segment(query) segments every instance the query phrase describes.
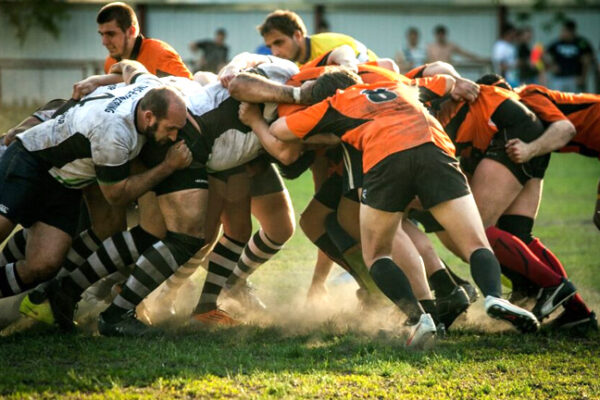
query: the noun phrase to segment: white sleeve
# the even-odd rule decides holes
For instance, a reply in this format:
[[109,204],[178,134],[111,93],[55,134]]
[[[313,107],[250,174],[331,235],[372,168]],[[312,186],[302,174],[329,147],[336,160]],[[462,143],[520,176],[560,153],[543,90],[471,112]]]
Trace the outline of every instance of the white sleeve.
[[282,84],[287,82],[291,77],[299,72],[298,67],[293,62],[276,57],[270,56],[272,63],[266,63],[260,64],[257,68],[266,75],[266,77],[274,81]]

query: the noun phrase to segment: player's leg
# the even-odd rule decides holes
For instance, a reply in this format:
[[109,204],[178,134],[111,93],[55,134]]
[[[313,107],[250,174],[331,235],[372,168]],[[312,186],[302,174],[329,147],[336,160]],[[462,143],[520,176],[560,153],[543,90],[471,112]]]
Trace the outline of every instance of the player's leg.
[[0,266],[1,266],[21,260],[25,258],[26,241],[27,235],[28,230],[24,228],[14,232],[7,241],[5,245],[0,254]]
[[600,182],[599,180],[597,191],[597,198],[594,213],[593,221],[597,228],[600,229]]

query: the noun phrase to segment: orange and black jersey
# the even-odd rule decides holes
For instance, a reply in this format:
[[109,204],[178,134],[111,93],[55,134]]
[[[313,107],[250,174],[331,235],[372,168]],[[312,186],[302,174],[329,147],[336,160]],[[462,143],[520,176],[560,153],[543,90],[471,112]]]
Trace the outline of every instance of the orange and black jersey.
[[[131,55],[129,59],[137,61],[144,65],[149,72],[160,77],[172,75],[191,79],[192,75],[188,68],[186,67],[178,53],[168,44],[160,40],[147,38],[140,35],[136,39]],[[106,58],[104,68],[106,74],[112,65],[120,61],[110,56]]]
[[[419,98],[422,102],[429,102],[441,98],[445,95],[447,83],[446,76],[440,75],[426,78],[410,79],[403,75],[382,67],[378,66],[376,61],[364,63],[358,65],[358,74],[365,84],[395,81],[411,86],[418,86]],[[301,68],[299,73],[293,76],[286,84],[293,86],[300,86],[307,81],[317,79],[327,68],[326,62],[329,52],[317,60],[321,60],[325,63],[312,66],[305,66]],[[290,104],[280,104],[278,110],[280,116],[285,116],[304,108],[302,105]]]
[[535,113],[543,122],[550,123],[568,119],[575,126],[576,134],[570,142],[558,151],[563,152],[576,152],[586,156],[595,157],[600,157],[600,95],[583,93],[567,93],[548,89],[538,85],[529,85],[516,89],[523,103]]
[[[519,97],[516,93],[494,86],[480,85],[480,93],[476,101],[472,103],[463,101],[459,102],[449,99],[441,103],[434,113],[457,148],[457,153],[462,156],[470,154],[471,146],[482,154],[487,149],[493,136],[502,129],[506,129],[512,119],[517,122],[523,118],[532,118],[527,109],[518,103]],[[506,103],[505,107],[499,107]]]
[[381,82],[374,84],[355,85],[344,90],[338,90],[335,95],[317,104],[286,117],[287,126],[298,138],[307,139],[314,135],[322,133],[331,133],[337,135],[344,142],[363,152],[363,173],[367,171],[390,154],[410,149],[425,143],[432,142],[450,155],[454,155],[454,146],[438,122],[429,113],[419,101],[414,90],[407,86],[396,82]]

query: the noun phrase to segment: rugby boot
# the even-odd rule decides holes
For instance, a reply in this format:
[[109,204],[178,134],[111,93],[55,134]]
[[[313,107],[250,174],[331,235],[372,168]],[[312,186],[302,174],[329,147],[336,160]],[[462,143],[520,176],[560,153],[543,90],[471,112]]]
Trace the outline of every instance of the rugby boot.
[[443,323],[446,330],[448,330],[457,317],[461,314],[466,311],[470,304],[469,297],[466,292],[461,286],[456,286],[449,295],[442,297],[436,299],[436,304],[439,322]]
[[425,350],[431,348],[435,341],[437,330],[437,328],[433,319],[430,314],[422,314],[419,319],[418,323],[414,326],[405,344],[406,348],[417,350]]
[[133,337],[138,337],[154,335],[159,333],[159,330],[143,323],[136,318],[135,311],[133,309],[127,311],[121,315],[119,321],[115,322],[111,322],[107,321],[104,313],[101,313],[98,318],[98,330],[101,335],[106,336]]
[[485,299],[485,310],[488,316],[511,323],[516,329],[523,333],[528,333],[537,331],[539,328],[539,322],[533,313],[512,304],[506,300],[488,295]]
[[535,306],[532,311],[537,318],[541,320],[547,317],[557,308],[576,294],[576,288],[570,281],[565,278],[563,278],[561,283],[557,286],[540,289]]

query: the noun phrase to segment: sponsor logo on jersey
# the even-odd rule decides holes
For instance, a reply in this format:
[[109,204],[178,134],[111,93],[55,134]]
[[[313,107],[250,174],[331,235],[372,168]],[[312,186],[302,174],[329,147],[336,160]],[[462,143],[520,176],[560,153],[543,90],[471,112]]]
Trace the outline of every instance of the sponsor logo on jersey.
[[115,113],[117,107],[125,101],[149,88],[146,84],[135,88],[130,91],[124,95],[117,97],[108,104],[104,111],[110,113]]

